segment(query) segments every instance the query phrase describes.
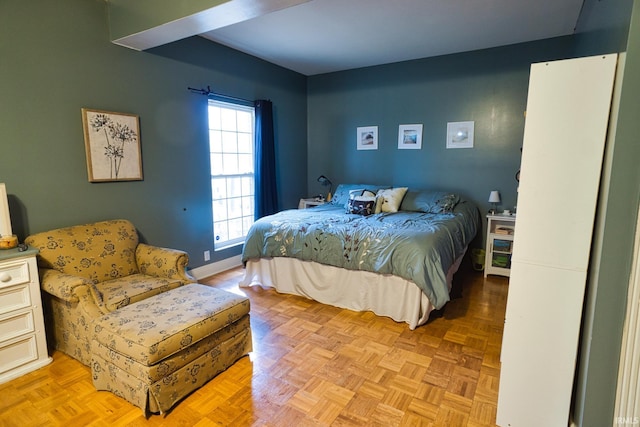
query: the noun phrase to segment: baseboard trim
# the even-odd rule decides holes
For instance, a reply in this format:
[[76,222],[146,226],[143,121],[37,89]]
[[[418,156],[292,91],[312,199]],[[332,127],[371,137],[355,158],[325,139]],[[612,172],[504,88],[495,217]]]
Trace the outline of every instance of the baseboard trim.
[[222,260],[189,270],[189,273],[193,276],[198,280],[206,278],[237,267],[242,265],[241,254],[233,257]]

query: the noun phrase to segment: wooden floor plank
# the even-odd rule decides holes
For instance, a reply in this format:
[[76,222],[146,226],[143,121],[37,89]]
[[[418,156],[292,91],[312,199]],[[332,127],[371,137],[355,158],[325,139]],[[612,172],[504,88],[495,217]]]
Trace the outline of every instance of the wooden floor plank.
[[170,413],[144,418],[140,410],[110,393],[93,389],[89,368],[60,352],[53,352],[52,364],[0,386],[0,426],[266,426],[422,426],[471,427],[495,425],[502,335],[508,283],[506,278],[483,275],[467,267],[455,278],[462,286],[462,297],[449,302],[441,316],[412,331],[404,324],[369,313],[359,313],[317,303],[301,297],[279,294],[273,290],[260,288],[240,289],[237,285],[244,271],[237,268],[206,279],[206,284],[248,296],[251,301],[251,321],[255,350],[183,400]]

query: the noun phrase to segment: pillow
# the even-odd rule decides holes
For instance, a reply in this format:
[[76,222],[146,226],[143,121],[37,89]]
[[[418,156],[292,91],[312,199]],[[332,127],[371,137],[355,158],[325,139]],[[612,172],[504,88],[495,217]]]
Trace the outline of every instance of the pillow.
[[356,214],[366,216],[370,215],[375,213],[376,200],[376,196],[357,196],[349,200],[348,204],[347,213]]
[[[346,213],[359,213],[354,211],[355,201],[360,202],[366,202],[373,201],[374,207],[371,213],[375,212],[375,198],[376,194],[374,192],[364,189],[358,189],[349,191],[349,199],[345,207],[346,209]],[[358,207],[363,204],[358,203]]]
[[383,212],[397,212],[406,193],[408,189],[407,187],[399,187],[395,188],[378,190],[377,195],[378,201],[376,207],[376,213]]
[[409,190],[405,196],[400,206],[400,210],[409,211],[415,211],[429,213],[447,213],[452,212],[455,207],[460,201],[460,197],[456,194],[448,192],[425,190]]
[[336,189],[333,195],[332,199],[330,203],[334,205],[344,206],[346,209],[349,198],[350,191],[355,190],[361,190],[367,189],[375,193],[377,191],[382,188],[388,188],[388,186],[371,185],[363,184],[339,184]]

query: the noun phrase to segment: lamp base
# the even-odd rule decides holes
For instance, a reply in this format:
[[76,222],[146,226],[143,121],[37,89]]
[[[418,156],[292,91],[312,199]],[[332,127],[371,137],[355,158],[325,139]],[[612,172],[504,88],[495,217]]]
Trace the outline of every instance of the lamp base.
[[326,200],[328,202],[330,202],[332,198],[332,195],[330,191],[327,195]]
[[9,235],[5,236],[1,236],[0,239],[0,249],[12,249],[18,246],[18,239],[16,235]]

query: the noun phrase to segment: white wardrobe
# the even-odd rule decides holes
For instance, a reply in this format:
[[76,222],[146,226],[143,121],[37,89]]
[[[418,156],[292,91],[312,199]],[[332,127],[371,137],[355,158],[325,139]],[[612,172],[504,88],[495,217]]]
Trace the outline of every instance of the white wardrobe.
[[591,241],[617,61],[617,54],[533,64],[531,68],[517,206],[518,210],[514,241],[502,350],[497,419],[498,426],[533,427],[566,427],[568,423]]

